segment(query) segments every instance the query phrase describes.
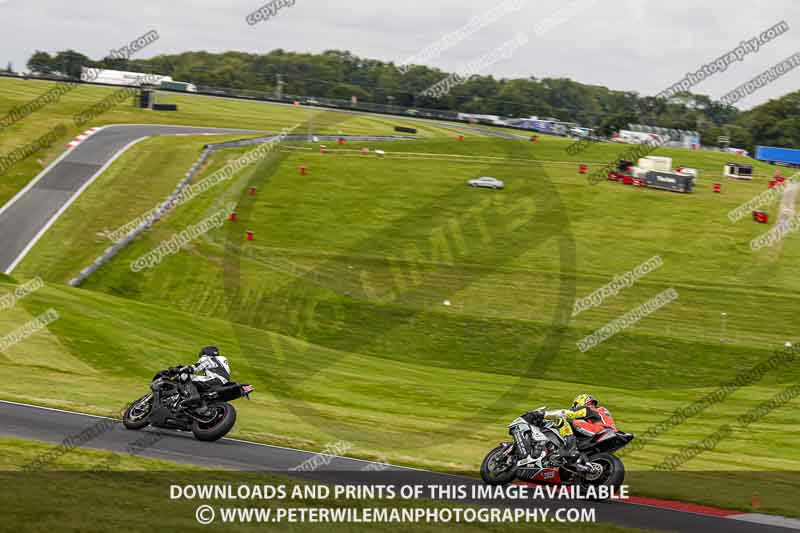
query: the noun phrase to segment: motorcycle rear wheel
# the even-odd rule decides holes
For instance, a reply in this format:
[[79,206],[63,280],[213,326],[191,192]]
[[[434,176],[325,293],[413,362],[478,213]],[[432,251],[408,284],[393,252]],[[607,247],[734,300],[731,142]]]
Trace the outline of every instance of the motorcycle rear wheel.
[[484,482],[489,485],[505,485],[510,483],[516,479],[516,468],[514,464],[506,468],[505,461],[500,469],[501,455],[506,446],[500,445],[489,452],[482,462],[480,470],[481,476]]
[[131,430],[140,430],[146,427],[150,424],[150,413],[152,410],[152,397],[146,407],[141,405],[144,402],[152,395],[148,394],[130,404],[124,412],[122,421],[125,428]]
[[602,473],[595,479],[587,478],[585,482],[592,485],[605,485],[611,487],[618,487],[623,484],[625,476],[625,470],[623,462],[619,458],[612,454],[608,453],[603,453],[593,456],[590,460],[591,463],[599,464],[603,469]]
[[231,404],[222,402],[209,405],[208,409],[215,412],[215,416],[212,422],[208,424],[204,424],[195,420],[192,426],[192,432],[197,440],[210,442],[218,440],[222,438],[232,429],[235,424],[237,416],[236,411]]

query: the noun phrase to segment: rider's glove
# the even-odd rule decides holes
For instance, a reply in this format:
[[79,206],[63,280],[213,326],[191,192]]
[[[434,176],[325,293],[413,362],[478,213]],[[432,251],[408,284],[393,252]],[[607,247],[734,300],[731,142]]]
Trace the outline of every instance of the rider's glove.
[[181,367],[179,371],[181,373],[193,374],[194,372],[194,367],[192,366],[183,366],[185,367]]

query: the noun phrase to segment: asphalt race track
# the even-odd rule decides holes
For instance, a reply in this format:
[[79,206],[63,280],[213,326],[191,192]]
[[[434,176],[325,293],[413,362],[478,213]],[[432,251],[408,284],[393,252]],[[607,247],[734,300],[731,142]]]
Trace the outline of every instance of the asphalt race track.
[[129,146],[136,141],[152,135],[250,133],[260,133],[250,130],[178,126],[146,125],[114,125],[99,129],[96,133],[66,152],[42,172],[25,188],[0,209],[0,272],[8,274],[47,229],[81,192],[86,187]]
[[[482,483],[475,479],[407,468],[382,465],[361,460],[333,456],[327,465],[322,465],[313,473],[288,471],[316,455],[312,452],[247,442],[233,439],[224,439],[215,443],[198,442],[189,434],[172,431],[159,430],[163,437],[141,453],[140,456],[204,466],[246,471],[258,471],[284,474],[322,482],[354,483],[356,478],[368,479],[372,483],[407,483],[448,485]],[[569,506],[582,507],[592,506],[596,508],[598,521],[651,530],[675,531],[697,533],[720,531],[732,533],[778,533],[791,531],[783,527],[776,527],[744,521],[627,503],[613,502],[598,503],[578,502]],[[0,436],[10,436],[59,443],[69,437],[74,437],[101,421],[101,417],[0,401]],[[117,421],[111,430],[103,432],[86,444],[87,447],[125,453],[127,447],[142,438],[142,432],[128,431]],[[539,507],[564,507],[564,502],[528,502],[508,501],[509,506],[534,504]],[[366,473],[371,464],[380,472]]]

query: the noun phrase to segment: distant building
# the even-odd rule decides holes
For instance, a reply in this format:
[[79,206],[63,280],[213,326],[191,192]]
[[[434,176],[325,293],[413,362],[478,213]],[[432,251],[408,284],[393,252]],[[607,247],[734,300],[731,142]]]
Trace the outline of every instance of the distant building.
[[126,86],[140,86],[143,78],[147,76],[153,85],[157,85],[164,81],[173,81],[170,76],[164,76],[142,73],[112,70],[95,67],[82,67],[81,72],[81,80],[87,82]]

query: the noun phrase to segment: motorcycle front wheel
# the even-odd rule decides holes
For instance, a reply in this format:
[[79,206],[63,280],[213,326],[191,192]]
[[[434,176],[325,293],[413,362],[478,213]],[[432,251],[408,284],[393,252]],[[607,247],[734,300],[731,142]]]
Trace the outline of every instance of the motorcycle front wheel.
[[516,476],[516,467],[513,456],[508,463],[508,458],[503,453],[506,446],[500,445],[489,452],[482,462],[480,470],[481,476],[484,482],[489,485],[505,485],[513,481]]
[[224,437],[233,427],[236,421],[236,411],[233,406],[228,403],[217,403],[207,406],[212,413],[208,422],[202,422],[195,420],[192,426],[192,431],[195,437],[201,441],[215,441]]
[[146,427],[150,424],[150,414],[152,410],[152,395],[148,394],[129,405],[123,415],[123,423],[124,427],[130,430],[140,430]]

